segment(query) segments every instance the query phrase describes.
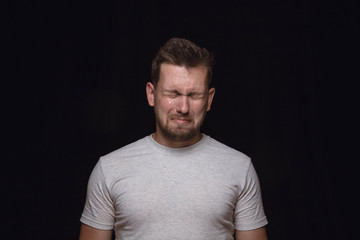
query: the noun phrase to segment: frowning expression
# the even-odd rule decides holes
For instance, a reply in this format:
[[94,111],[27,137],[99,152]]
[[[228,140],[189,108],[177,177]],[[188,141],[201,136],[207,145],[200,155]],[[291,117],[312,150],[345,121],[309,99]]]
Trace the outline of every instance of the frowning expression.
[[168,146],[178,146],[189,145],[196,142],[200,139],[200,128],[204,120],[206,113],[210,109],[215,90],[214,88],[209,89],[207,85],[207,69],[204,65],[190,68],[166,63],[162,63],[160,70],[159,81],[156,87],[151,83],[147,83],[147,94],[149,105],[154,107],[156,119],[156,132],[154,138],[159,142]]

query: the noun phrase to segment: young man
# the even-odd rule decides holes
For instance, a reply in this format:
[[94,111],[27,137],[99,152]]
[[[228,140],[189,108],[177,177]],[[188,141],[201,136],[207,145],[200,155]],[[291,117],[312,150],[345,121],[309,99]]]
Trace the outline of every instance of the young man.
[[259,182],[249,157],[201,133],[200,129],[214,97],[215,89],[210,87],[212,75],[212,55],[206,50],[185,39],[172,38],[160,49],[152,64],[152,83],[147,83],[146,92],[149,105],[154,107],[156,122],[156,129],[155,133],[117,150],[101,158],[95,167],[89,180],[86,203],[81,219],[82,224],[80,236],[80,240],[110,240],[114,229],[117,239],[128,240],[197,239],[231,240],[235,234],[236,240],[267,240],[266,232],[264,227],[267,223],[262,204]]

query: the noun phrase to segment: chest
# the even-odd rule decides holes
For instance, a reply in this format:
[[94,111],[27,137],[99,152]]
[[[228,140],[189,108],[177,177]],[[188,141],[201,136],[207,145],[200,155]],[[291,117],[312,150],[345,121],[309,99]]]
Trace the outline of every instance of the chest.
[[[180,221],[208,224],[213,224],[223,220],[232,221],[233,213],[236,204],[238,189],[238,183],[226,170],[223,166],[215,164],[208,164],[204,162],[180,161],[175,163],[170,161],[164,162],[157,162],[155,161],[150,164],[143,164],[131,167],[129,171],[119,171],[119,179],[113,184],[112,191],[112,197],[115,205],[117,222],[124,225],[133,224],[152,224],[168,222],[174,223]],[[127,220],[122,222],[123,218]]]

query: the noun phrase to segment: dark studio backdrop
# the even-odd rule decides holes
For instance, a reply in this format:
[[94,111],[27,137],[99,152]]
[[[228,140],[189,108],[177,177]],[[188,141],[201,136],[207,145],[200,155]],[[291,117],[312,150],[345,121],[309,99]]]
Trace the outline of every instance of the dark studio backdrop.
[[357,158],[349,154],[353,120],[349,113],[356,112],[355,90],[346,80],[356,81],[358,28],[355,4],[350,2],[324,1],[227,1],[205,2],[187,1],[176,2],[168,1],[114,1],[110,2],[92,1],[11,1],[5,4],[5,61],[1,92],[3,129],[1,189],[6,202],[2,206],[2,230],[9,234],[9,239],[77,239],[80,225],[79,219],[83,208],[88,178],[99,157],[154,132],[153,110],[146,104],[145,85],[150,79],[151,60],[160,46],[171,37],[184,37],[212,51],[215,55],[214,82],[216,92],[212,110],[208,114],[203,129],[206,134],[249,155],[252,159],[261,181],[264,206],[269,222],[267,227],[269,239],[349,239],[356,223],[350,219],[355,216],[354,195],[356,191],[350,186],[354,179],[350,173]]

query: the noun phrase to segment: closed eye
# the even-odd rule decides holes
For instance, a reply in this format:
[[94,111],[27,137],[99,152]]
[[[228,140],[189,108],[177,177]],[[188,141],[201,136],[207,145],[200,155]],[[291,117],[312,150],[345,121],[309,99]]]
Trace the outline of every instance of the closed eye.
[[204,98],[204,94],[202,93],[190,93],[188,96],[193,99],[195,100],[198,99],[203,99]]
[[[174,98],[176,98],[180,96],[183,96],[183,94],[182,94],[176,90],[165,90],[161,92],[165,97]],[[190,92],[190,93],[185,96],[187,96],[192,99],[195,100],[203,99],[205,96],[205,94],[201,92]]]
[[175,98],[181,95],[178,91],[174,90],[175,91],[170,91],[164,90],[166,91],[162,91],[162,94],[167,97],[171,98]]

